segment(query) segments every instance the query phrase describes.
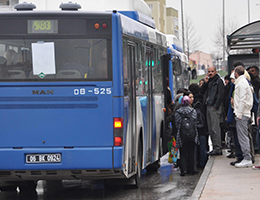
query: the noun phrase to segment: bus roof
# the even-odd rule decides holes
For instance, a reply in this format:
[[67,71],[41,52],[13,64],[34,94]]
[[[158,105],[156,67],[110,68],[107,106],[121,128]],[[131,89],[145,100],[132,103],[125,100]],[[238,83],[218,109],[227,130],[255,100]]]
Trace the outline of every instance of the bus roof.
[[[149,17],[152,18],[151,10],[150,9],[146,3],[142,0],[77,0],[76,2],[81,5],[82,10],[87,11],[110,11],[114,10],[129,11],[137,11],[144,14]],[[31,3],[35,4],[37,10],[60,10],[59,5],[65,2],[62,0],[32,0]],[[25,1],[23,0],[19,0],[19,3],[23,3]]]
[[180,40],[174,35],[166,34],[167,41],[167,45],[168,47],[172,46],[174,49],[180,52],[183,52],[183,49],[182,49]]
[[187,55],[186,55],[183,53],[179,51],[178,51],[171,46],[169,46],[168,49],[168,53],[170,53],[172,55],[178,56],[181,61],[187,64],[188,64],[189,61]]
[[[82,12],[87,11],[106,12],[117,11],[130,18],[142,23],[155,29],[155,22],[152,18],[151,16],[151,12],[147,4],[142,0],[132,0],[128,1],[128,3],[124,1],[124,3],[122,6],[122,1],[114,0],[112,2],[108,1],[104,1],[107,3],[110,2],[108,5],[110,6],[104,6],[103,2],[101,5],[103,6],[97,6],[97,2],[93,3],[93,1],[89,2],[88,0],[80,1],[81,4],[69,2],[70,3],[63,3],[62,4],[60,0],[52,0],[51,3],[48,3],[47,0],[43,1],[39,1],[35,0],[34,1],[37,5],[30,3],[31,4],[24,2],[16,5],[15,8],[18,10],[23,11],[27,11],[35,9],[37,10],[41,10],[56,11],[62,9],[62,10],[71,11],[79,11],[77,10],[83,8]],[[82,5],[82,4],[86,6],[82,6]],[[96,0],[99,1],[101,0]],[[88,3],[87,5],[85,4]]]
[[122,14],[121,15],[121,21],[123,30],[123,33],[137,37],[155,44],[157,44],[166,48],[167,46],[166,40],[166,36],[160,32],[156,29],[154,29],[148,26],[144,26],[143,24],[134,22],[137,20],[135,20],[130,18]]
[[54,11],[34,11],[30,10],[32,11],[14,11],[4,12],[0,13],[0,17],[4,19],[10,17],[14,17],[22,19],[22,18],[37,17],[41,16],[42,17],[46,17],[50,16],[54,17],[56,16],[64,18],[73,17],[90,17],[92,18],[96,16],[101,17],[110,17],[114,14],[120,16],[121,19],[122,31],[125,34],[131,35],[138,38],[148,41],[152,43],[157,44],[165,48],[167,47],[165,35],[160,32],[156,29],[150,27],[139,21],[139,22],[135,19],[130,18],[120,12],[111,12],[85,11],[64,11],[60,10]]

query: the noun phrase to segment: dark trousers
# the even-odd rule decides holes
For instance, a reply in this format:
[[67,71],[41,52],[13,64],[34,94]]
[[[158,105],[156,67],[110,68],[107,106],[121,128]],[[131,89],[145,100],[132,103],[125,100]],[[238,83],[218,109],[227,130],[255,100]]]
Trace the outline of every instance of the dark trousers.
[[202,135],[198,137],[200,138],[199,139],[200,145],[197,145],[197,152],[198,150],[197,157],[197,163],[200,167],[204,168],[206,164],[208,159],[207,152],[207,136]]
[[260,155],[260,119],[259,121],[259,125],[257,127],[256,139],[256,143],[258,147],[258,152]]
[[183,172],[185,171],[189,173],[193,173],[194,171],[195,153],[195,146],[196,146],[194,142],[184,142],[182,145],[181,149],[180,147],[180,166],[181,172]]

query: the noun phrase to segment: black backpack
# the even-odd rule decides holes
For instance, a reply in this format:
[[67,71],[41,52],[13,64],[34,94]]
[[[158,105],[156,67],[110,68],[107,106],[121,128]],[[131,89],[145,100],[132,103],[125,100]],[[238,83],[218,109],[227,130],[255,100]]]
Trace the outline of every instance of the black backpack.
[[192,111],[186,114],[182,113],[179,112],[180,116],[181,116],[180,133],[181,138],[183,142],[189,141],[194,142],[196,134],[196,128],[195,130],[196,123],[194,119],[192,117]]
[[198,128],[201,128],[205,126],[205,117],[202,111],[201,112],[202,103],[199,101],[197,101],[193,106],[194,110],[195,109],[197,113],[197,121],[196,123]]
[[[252,112],[257,113],[259,104],[259,101],[255,92],[253,91],[255,90],[252,91],[253,95],[253,105],[251,111]],[[251,82],[247,79],[248,82],[250,87],[252,86]]]

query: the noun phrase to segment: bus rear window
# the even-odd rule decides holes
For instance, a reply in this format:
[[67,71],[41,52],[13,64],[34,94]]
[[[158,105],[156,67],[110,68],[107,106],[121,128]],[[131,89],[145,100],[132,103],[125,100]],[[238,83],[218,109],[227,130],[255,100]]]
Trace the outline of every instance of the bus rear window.
[[112,74],[111,59],[111,41],[106,39],[34,39],[36,40],[28,39],[0,40],[0,81],[75,81],[102,81],[111,80]]

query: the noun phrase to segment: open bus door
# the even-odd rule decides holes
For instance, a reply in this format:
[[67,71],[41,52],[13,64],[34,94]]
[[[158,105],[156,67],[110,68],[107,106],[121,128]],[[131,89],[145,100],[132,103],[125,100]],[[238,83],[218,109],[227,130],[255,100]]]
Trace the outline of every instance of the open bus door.
[[[166,110],[167,94],[167,89],[166,78],[169,77],[169,60],[171,59],[169,54],[164,54],[166,55],[161,56],[161,61],[163,73],[163,84],[164,102],[164,110]],[[168,135],[166,131],[167,131],[167,119],[166,121],[167,116],[167,112],[164,112],[164,120],[162,137],[162,149],[163,155],[167,153],[168,151],[168,141],[172,140],[171,139],[169,135]]]
[[[161,57],[162,62],[163,75],[164,101],[164,108],[166,108],[167,100],[167,94],[168,96],[167,90],[167,86],[166,79],[168,76],[168,78],[173,75],[174,79],[177,77],[180,77],[182,74],[182,67],[180,58],[177,56],[173,56],[172,58],[170,54],[166,54]],[[164,154],[168,152],[168,143],[172,138],[171,139],[171,134],[167,133],[167,125],[168,127],[167,118],[167,112],[164,112],[164,127],[162,139],[163,153]],[[172,67],[172,70],[171,70],[173,74],[169,74],[169,67]],[[175,124],[172,124],[172,126],[175,126]],[[173,88],[175,89],[179,89],[180,88]],[[175,87],[175,83],[174,86]]]

